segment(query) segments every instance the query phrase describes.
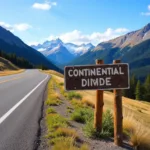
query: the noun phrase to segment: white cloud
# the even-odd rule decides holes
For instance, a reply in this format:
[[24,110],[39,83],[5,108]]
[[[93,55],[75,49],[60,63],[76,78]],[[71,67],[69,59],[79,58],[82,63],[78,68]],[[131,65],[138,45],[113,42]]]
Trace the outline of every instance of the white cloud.
[[31,28],[32,28],[32,26],[26,23],[22,23],[20,24],[16,24],[14,25],[14,29],[18,30],[19,31],[25,31]]
[[35,3],[31,6],[36,9],[46,10],[50,10],[52,6],[56,6],[58,4],[55,2],[50,2],[46,1],[43,3]]
[[102,33],[98,32],[94,32],[90,34],[84,34],[80,31],[78,30],[74,30],[70,32],[64,33],[57,36],[51,35],[47,38],[47,40],[51,40],[54,39],[59,38],[64,42],[66,43],[71,42],[79,45],[80,44],[87,43],[91,43],[95,45],[96,45],[101,42],[106,41],[107,41],[114,38],[122,35],[128,32],[129,30],[125,28],[119,28],[115,29],[109,28],[104,32]]
[[14,31],[13,27],[9,24],[4,22],[0,22],[0,26],[1,26],[6,29],[11,31],[12,33]]
[[148,12],[141,12],[141,15],[146,16],[150,16],[150,5],[148,5]]
[[12,31],[10,32],[19,31],[25,31],[31,28],[32,28],[32,26],[26,23],[23,23],[11,25],[7,23],[3,22],[0,22],[0,26],[4,27],[6,29]]

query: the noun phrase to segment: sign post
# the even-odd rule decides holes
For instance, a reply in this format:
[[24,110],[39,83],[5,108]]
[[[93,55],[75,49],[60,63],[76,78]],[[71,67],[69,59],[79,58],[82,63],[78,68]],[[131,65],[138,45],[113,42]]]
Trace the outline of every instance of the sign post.
[[[122,133],[123,132],[122,129],[123,131],[122,127],[123,129],[122,124],[123,117],[122,112],[122,90],[120,89],[116,90],[115,88],[114,90],[114,143],[119,146],[122,146],[123,142],[122,141],[123,136]],[[114,60],[113,64],[114,62],[114,64],[121,63],[121,61],[119,60]]]
[[65,67],[65,88],[67,91],[72,90],[106,90],[123,89],[127,89],[129,86],[129,81],[128,68],[129,70],[128,64],[123,64],[115,64],[103,65],[105,64],[98,65],[80,66],[69,66]]
[[[102,128],[102,122],[103,108],[104,103],[103,100],[103,90],[96,90],[96,99],[95,106],[94,121],[94,125],[95,129],[99,132],[101,132]],[[103,64],[103,60],[96,60],[96,64],[99,65]]]
[[94,122],[94,126],[98,132],[100,132],[102,128],[102,122],[103,104],[104,106],[103,97],[103,90],[114,90],[114,143],[119,146],[122,146],[122,122],[123,118],[122,111],[122,93],[121,89],[128,89],[129,87],[129,68],[128,64],[123,63],[122,64],[120,60],[116,60],[112,63],[114,64],[105,65],[102,60],[96,60],[96,65],[82,66],[69,66],[65,67],[65,89],[69,91],[70,90],[96,90],[96,101],[95,105]]

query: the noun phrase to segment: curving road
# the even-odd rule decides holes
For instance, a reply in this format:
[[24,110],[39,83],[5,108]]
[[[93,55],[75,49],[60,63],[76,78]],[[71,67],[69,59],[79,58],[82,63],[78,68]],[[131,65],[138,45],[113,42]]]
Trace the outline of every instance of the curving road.
[[42,73],[37,70],[27,70],[24,72],[19,74],[2,77],[0,77],[0,150],[32,150],[36,148],[37,137],[39,126],[39,120],[41,116],[41,111],[45,92],[47,83],[50,77],[47,75]]

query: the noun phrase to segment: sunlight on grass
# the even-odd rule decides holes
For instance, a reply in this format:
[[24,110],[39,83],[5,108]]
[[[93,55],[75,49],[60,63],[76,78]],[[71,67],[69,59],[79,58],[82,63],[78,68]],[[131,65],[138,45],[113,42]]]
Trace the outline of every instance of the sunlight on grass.
[[150,150],[150,133],[147,128],[144,127],[141,123],[137,121],[132,117],[125,117],[123,120],[123,131],[124,133],[127,137],[130,142],[130,143],[135,149],[144,150]]
[[24,69],[19,69],[21,70],[10,70],[0,71],[0,76],[5,76],[9,75],[18,74],[24,72]]
[[[123,122],[123,130],[125,137],[129,140],[131,145],[136,149],[143,150],[150,150],[150,125],[149,127],[150,121],[150,116],[149,118],[150,112],[150,103],[146,102],[133,100],[128,98],[122,97],[123,103],[123,113],[124,117]],[[84,116],[83,111],[79,110],[81,108],[83,109],[89,106],[94,108],[96,97],[95,91],[77,91],[70,94],[71,103],[74,107],[74,111],[69,111],[72,112],[72,120],[76,120],[76,118],[83,121],[84,124],[86,122],[83,116]],[[102,135],[94,134],[96,133],[94,128],[93,127],[93,123],[91,118],[91,121],[87,121],[86,125],[84,129],[84,130],[89,137],[98,136],[102,137],[109,136],[107,135],[112,136],[113,134],[113,122],[109,123],[108,123],[111,119],[105,119],[109,121],[106,121],[106,125],[108,125],[112,124],[112,129],[111,127],[110,132],[107,132],[108,130]],[[106,111],[109,107],[110,111],[113,111],[114,106],[113,102],[114,100],[114,96],[112,92],[106,91],[104,93],[104,108]],[[67,98],[68,98],[68,93],[64,89],[63,83],[64,79],[60,76],[54,75],[54,78],[58,85],[62,94]],[[71,95],[77,95],[77,94],[81,95],[81,99],[77,100],[78,99]]]

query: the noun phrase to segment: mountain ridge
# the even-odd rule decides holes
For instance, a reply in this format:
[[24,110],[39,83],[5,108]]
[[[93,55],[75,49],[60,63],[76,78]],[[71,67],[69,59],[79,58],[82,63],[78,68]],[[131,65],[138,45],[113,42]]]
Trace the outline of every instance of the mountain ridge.
[[39,52],[27,45],[19,38],[9,31],[2,27],[0,27],[0,50],[1,50],[7,53],[13,53],[17,55],[18,57],[22,57],[24,58],[35,65],[36,66],[41,65],[41,64],[50,69],[59,70],[58,67],[51,62],[46,58]]
[[[39,44],[36,46],[37,45],[33,45],[31,46],[39,51],[50,60],[52,60],[52,61],[62,65],[66,64],[72,61],[74,58],[82,55],[92,48],[94,48],[94,47],[91,43],[78,45],[71,43],[63,43],[61,39],[57,38],[57,39],[49,41],[46,41],[42,43],[44,44]],[[55,56],[55,55],[59,55],[59,56]],[[52,55],[53,57],[49,56]],[[61,55],[63,56],[60,57],[60,55]],[[57,49],[57,54],[56,52]]]
[[[99,43],[95,48],[81,56],[75,59],[70,63],[67,65],[80,65],[95,64],[95,60],[98,59],[103,59],[105,63],[106,64],[110,64],[116,59],[120,59],[123,61],[121,62],[129,63],[130,65],[131,74],[132,73],[134,73],[136,69],[136,73],[139,78],[144,78],[148,72],[149,73],[150,73],[150,69],[149,67],[149,71],[146,66],[150,66],[150,24],[147,24],[147,25],[140,29],[135,31],[130,32],[124,35],[108,41],[106,42]],[[140,70],[141,68],[143,72],[144,69],[144,73],[140,73]],[[140,69],[138,70],[137,71],[138,66]]]

